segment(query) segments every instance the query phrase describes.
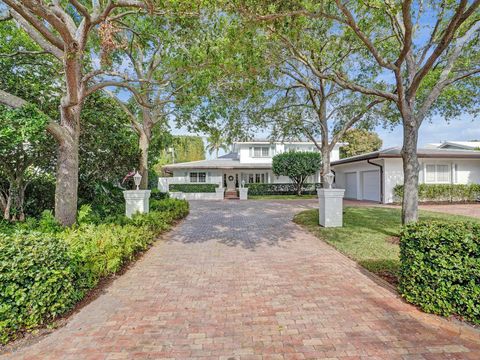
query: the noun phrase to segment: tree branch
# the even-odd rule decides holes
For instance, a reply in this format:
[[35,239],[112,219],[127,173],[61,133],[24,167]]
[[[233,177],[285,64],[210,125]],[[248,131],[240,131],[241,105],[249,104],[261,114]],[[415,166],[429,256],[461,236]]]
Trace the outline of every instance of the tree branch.
[[391,63],[383,58],[378,51],[373,43],[363,31],[359,27],[355,20],[354,16],[352,14],[340,0],[335,0],[338,8],[343,13],[346,18],[346,23],[355,33],[359,38],[365,45],[369,51],[374,57],[379,65],[383,67],[391,70],[395,70],[396,65]]
[[457,8],[437,46],[420,70],[415,75],[412,81],[412,83],[408,91],[409,96],[413,96],[416,92],[421,82],[447,47],[450,45],[457,30],[474,12],[480,5],[480,0],[475,0],[466,11],[467,0],[460,0],[460,4]]

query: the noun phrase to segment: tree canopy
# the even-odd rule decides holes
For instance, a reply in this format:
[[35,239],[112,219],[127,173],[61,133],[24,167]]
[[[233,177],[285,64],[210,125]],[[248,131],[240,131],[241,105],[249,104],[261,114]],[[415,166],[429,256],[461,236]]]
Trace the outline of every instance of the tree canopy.
[[293,182],[295,184],[297,195],[301,195],[303,186],[308,177],[316,174],[319,170],[321,166],[321,155],[317,152],[306,152],[288,151],[274,156],[272,160],[272,167],[273,173],[277,176],[288,176]]
[[354,128],[356,129],[351,129],[344,134],[340,141],[346,144],[340,148],[340,157],[343,158],[359,155],[379,150],[382,146],[382,141],[376,132],[372,132],[364,129],[358,128]]

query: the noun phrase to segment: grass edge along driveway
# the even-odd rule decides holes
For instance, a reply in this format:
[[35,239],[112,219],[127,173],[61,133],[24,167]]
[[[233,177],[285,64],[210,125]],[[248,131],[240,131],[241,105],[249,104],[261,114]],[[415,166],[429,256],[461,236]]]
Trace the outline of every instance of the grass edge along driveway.
[[[383,278],[393,285],[397,285],[397,274],[400,267],[398,238],[401,230],[401,209],[374,207],[345,207],[344,212],[344,226],[340,228],[324,228],[318,225],[318,209],[308,210],[299,213],[294,217],[293,221],[329,244],[342,253],[355,261],[361,266]],[[420,220],[471,221],[480,223],[480,219],[457,215],[453,215],[435,212],[420,211]]]

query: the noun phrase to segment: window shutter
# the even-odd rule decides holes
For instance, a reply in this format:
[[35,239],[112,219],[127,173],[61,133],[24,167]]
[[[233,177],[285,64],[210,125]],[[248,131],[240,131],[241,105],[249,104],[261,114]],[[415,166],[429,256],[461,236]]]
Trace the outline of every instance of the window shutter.
[[253,148],[251,147],[249,147],[249,156],[252,157],[253,155]]

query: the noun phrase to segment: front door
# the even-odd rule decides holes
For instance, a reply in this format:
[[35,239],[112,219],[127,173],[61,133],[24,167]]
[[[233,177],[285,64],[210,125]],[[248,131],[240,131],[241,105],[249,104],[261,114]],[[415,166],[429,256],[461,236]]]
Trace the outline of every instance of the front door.
[[226,177],[227,190],[236,190],[236,175],[233,173],[228,173],[227,172]]

